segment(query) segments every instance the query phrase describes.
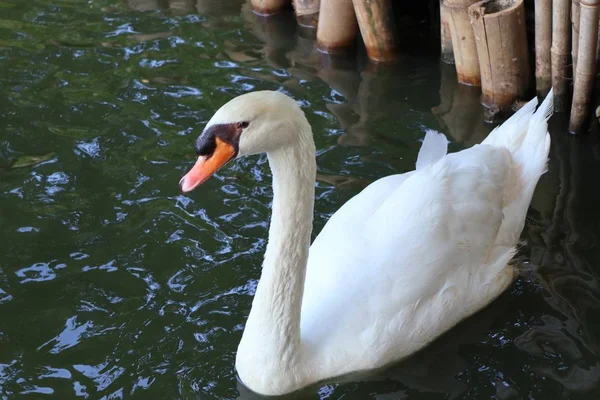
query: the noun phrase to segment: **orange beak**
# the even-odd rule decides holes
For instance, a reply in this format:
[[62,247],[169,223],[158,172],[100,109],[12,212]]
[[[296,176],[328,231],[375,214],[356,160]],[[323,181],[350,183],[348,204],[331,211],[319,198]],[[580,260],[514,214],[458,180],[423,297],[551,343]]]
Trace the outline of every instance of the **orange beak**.
[[182,193],[188,193],[204,182],[218,170],[235,156],[236,152],[235,148],[231,145],[217,138],[215,138],[216,146],[212,155],[206,156],[199,156],[197,161],[190,171],[180,180],[179,186]]

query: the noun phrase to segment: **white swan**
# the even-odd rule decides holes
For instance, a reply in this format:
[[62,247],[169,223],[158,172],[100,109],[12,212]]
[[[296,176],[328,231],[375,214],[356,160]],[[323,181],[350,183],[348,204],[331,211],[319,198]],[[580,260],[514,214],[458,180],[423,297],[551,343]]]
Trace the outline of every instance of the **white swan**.
[[329,220],[311,247],[310,240],[312,228],[316,170],[315,147],[310,126],[296,102],[280,92],[260,91],[245,94],[231,100],[217,111],[195,143],[198,161],[180,181],[181,192],[190,192],[230,160],[266,151],[272,172],[274,193],[272,215],[262,273],[237,353],[236,368],[240,379],[251,390],[264,396],[285,394],[327,379],[350,373],[380,368],[413,354],[462,320],[488,305],[511,284],[516,274],[510,264],[536,184],[546,168],[550,142],[546,123],[552,112],[552,91],[536,112],[537,99],[532,100],[488,136],[482,144],[453,154],[447,154],[447,140],[443,134],[427,133],[419,153],[415,171],[384,177],[371,184],[341,207]]

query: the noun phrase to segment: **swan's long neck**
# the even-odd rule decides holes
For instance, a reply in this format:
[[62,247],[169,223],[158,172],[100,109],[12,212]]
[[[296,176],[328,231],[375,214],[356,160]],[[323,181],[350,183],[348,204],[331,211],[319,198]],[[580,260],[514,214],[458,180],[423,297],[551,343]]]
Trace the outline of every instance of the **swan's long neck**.
[[[316,173],[315,148],[309,124],[304,122],[296,128],[300,130],[297,142],[285,148],[267,153],[273,177],[273,200],[271,221],[261,277],[256,291],[251,310],[238,350],[236,365],[239,374],[244,381],[253,382],[262,379],[271,380],[265,384],[276,384],[272,380],[274,374],[292,374],[298,363],[300,336],[300,317],[305,275],[312,229],[314,201],[314,189]],[[257,375],[252,379],[246,379],[249,373]]]

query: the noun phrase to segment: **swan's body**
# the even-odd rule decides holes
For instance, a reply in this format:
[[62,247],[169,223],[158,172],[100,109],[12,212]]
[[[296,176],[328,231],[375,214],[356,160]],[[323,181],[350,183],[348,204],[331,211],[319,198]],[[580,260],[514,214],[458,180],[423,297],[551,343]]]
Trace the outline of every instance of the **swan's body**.
[[[546,125],[552,109],[552,92],[534,114],[537,100],[532,100],[495,131],[480,145],[447,155],[447,142],[442,134],[428,133],[419,154],[415,171],[385,177],[373,183],[345,204],[332,216],[310,247],[316,163],[311,129],[299,107],[289,97],[277,92],[253,92],[232,100],[217,112],[197,142],[199,162],[180,182],[183,192],[190,191],[231,158],[266,151],[273,174],[274,197],[269,238],[261,277],[237,353],[236,368],[243,383],[255,392],[266,395],[285,394],[326,379],[353,372],[378,368],[411,355],[464,319],[486,306],[506,289],[514,279],[515,272],[509,263],[520,235],[535,186],[546,167],[550,143]],[[233,147],[228,156],[217,156],[228,144]]]

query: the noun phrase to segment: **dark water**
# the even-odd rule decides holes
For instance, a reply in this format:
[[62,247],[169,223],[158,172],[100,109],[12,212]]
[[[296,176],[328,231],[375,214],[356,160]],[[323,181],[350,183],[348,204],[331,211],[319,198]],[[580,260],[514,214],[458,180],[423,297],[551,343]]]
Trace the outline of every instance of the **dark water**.
[[[369,182],[387,174],[411,170],[426,129],[442,130],[453,142],[453,150],[480,142],[492,127],[484,123],[477,92],[457,85],[452,69],[439,66],[432,34],[413,20],[404,43],[426,40],[425,45],[408,46],[400,63],[391,69],[368,66],[361,52],[353,64],[340,66],[322,62],[312,40],[300,36],[291,18],[259,22],[239,0],[189,1],[0,0],[0,264],[0,399],[88,398],[199,399],[249,398],[234,372],[235,351],[248,313],[266,243],[271,192],[269,171],[264,157],[253,157],[232,164],[188,197],[177,193],[177,182],[193,161],[192,141],[218,106],[236,95],[258,89],[281,89],[300,101],[314,129],[319,169],[315,228],[318,233],[330,214]],[[564,122],[555,119],[550,170],[541,180],[533,202],[519,258],[524,275],[500,299],[413,358],[368,381],[328,384],[301,394],[303,398],[342,399],[599,399],[600,367],[599,203],[600,147],[595,135],[578,138],[564,135]]]

